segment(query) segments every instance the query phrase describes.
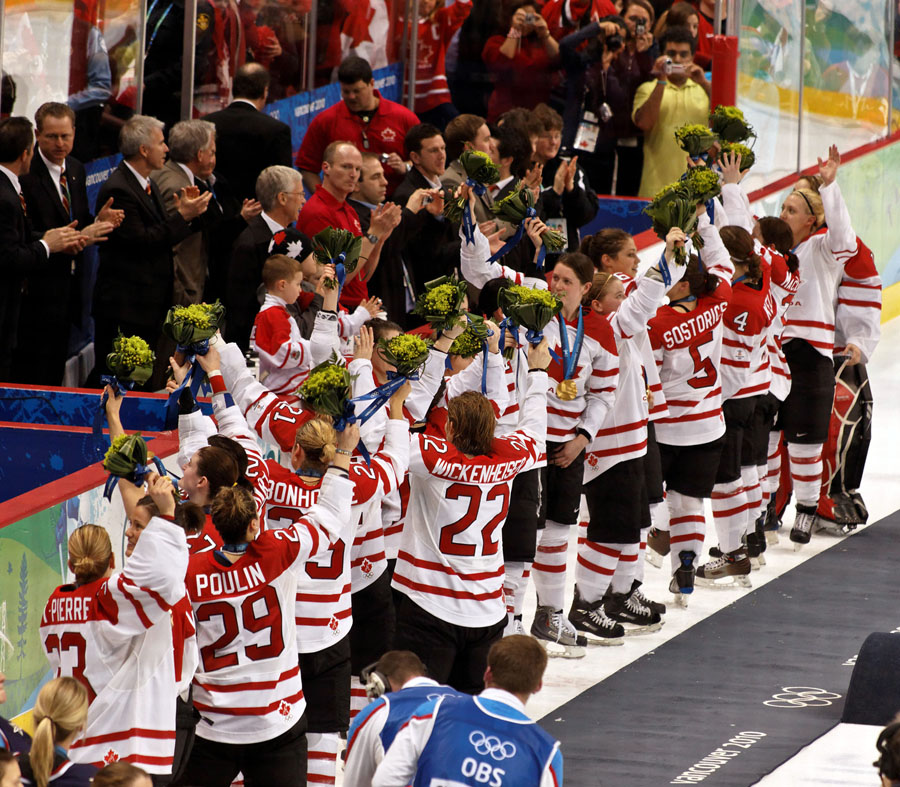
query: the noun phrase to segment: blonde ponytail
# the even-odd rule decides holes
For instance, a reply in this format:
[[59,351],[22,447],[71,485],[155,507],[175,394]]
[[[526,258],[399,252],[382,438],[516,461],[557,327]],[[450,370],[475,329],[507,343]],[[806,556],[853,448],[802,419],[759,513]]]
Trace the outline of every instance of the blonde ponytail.
[[306,456],[304,467],[311,467],[317,469],[323,469],[328,467],[334,459],[337,446],[337,432],[331,424],[320,418],[317,418],[309,421],[297,430],[294,443],[302,448]]
[[89,583],[103,576],[109,567],[112,550],[110,539],[106,531],[102,528],[92,524],[86,524],[77,528],[70,537],[68,543],[69,565],[76,578],[76,584],[81,585]]
[[61,677],[50,681],[39,692],[33,712],[35,728],[29,759],[35,784],[39,787],[47,787],[52,770],[56,744],[71,736],[74,731],[85,728],[88,714],[88,695],[84,686],[72,677]]

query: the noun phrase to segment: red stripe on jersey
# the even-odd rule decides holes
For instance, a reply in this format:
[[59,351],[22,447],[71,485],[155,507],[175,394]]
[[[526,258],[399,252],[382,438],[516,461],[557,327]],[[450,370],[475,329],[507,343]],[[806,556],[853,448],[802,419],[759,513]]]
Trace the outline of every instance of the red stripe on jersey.
[[124,575],[119,575],[119,588],[122,593],[130,602],[134,608],[137,615],[142,625],[148,629],[153,625],[144,612],[141,605],[125,588],[125,579]]
[[606,370],[601,370],[593,369],[591,373],[592,377],[610,377],[618,375],[619,371],[618,367],[614,367],[614,368]]
[[635,430],[639,429],[647,425],[647,419],[645,418],[639,421],[625,424],[611,428],[599,430],[596,435],[598,437],[603,437]]
[[332,613],[330,617],[326,618],[294,617],[296,625],[313,626],[324,626],[329,625],[331,621],[331,617],[341,620],[350,617],[352,609],[349,606],[348,608]]
[[276,679],[268,681],[244,681],[238,684],[232,684],[224,685],[203,683],[195,679],[194,684],[199,686],[208,691],[221,693],[226,692],[234,692],[269,689],[275,688],[282,681],[294,677],[299,671],[299,665],[283,673]]
[[463,600],[482,601],[496,599],[502,597],[502,587],[493,592],[487,593],[477,594],[466,591],[458,591],[415,582],[404,577],[395,571],[394,577],[394,581],[413,590],[428,594],[453,598]]
[[296,601],[322,603],[335,603],[341,600],[342,597],[351,591],[351,586],[348,582],[339,593],[331,594],[307,593],[296,593]]
[[245,707],[229,708],[218,706],[205,705],[194,700],[194,704],[197,709],[224,715],[237,716],[265,715],[278,709],[283,701],[293,705],[303,698],[304,695],[302,690],[291,696],[276,700],[271,703],[267,706],[257,707]]
[[594,457],[603,458],[614,455],[624,455],[635,451],[644,450],[647,446],[647,441],[646,439],[638,443],[625,446],[620,446],[608,449],[600,450],[590,450],[589,455]]
[[[692,408],[698,405],[700,401],[690,400],[677,400],[667,399],[667,404],[670,406],[686,408]],[[704,395],[703,399],[711,398],[716,396],[721,395],[721,387],[717,387],[710,392]]]
[[830,331],[834,329],[834,325],[833,324],[817,321],[792,319],[788,318],[786,322],[790,325],[797,326],[815,328],[819,328]]
[[174,730],[160,730],[141,728],[131,728],[129,729],[80,739],[73,744],[71,748],[78,748],[137,737],[165,740],[175,738],[176,734]]
[[498,569],[488,572],[464,573],[458,572],[451,567],[436,562],[428,561],[417,558],[406,552],[401,550],[398,554],[398,560],[401,559],[417,567],[457,577],[463,580],[470,581],[479,581],[493,578],[504,575],[504,567],[501,565]]
[[858,307],[866,307],[875,308],[881,310],[882,306],[881,302],[874,302],[855,300],[840,298],[837,303],[847,305]]
[[688,421],[697,421],[720,416],[721,412],[720,408],[703,413],[689,414],[682,415],[674,418],[670,417],[662,418],[658,422],[663,424],[672,423],[676,423]]
[[125,575],[120,575],[125,583],[145,593],[155,600],[161,609],[165,611],[169,611],[172,610],[172,606],[167,603],[157,592],[145,587],[138,585]]
[[547,413],[563,417],[572,418],[579,418],[582,414],[583,411],[568,411],[547,406]]

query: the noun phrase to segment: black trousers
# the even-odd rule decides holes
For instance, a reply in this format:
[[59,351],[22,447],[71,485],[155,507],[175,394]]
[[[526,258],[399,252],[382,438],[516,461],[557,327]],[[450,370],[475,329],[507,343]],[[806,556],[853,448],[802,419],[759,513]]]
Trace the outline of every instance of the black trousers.
[[307,763],[306,719],[304,715],[290,730],[275,738],[264,742],[248,744],[232,744],[215,742],[197,736],[185,773],[176,784],[186,787],[228,787],[238,774],[242,772],[245,787],[306,787]]
[[394,647],[399,650],[410,650],[418,655],[427,668],[429,677],[467,693],[476,694],[484,689],[483,675],[487,665],[487,655],[491,646],[501,638],[506,624],[506,615],[495,624],[484,627],[463,627],[440,619],[423,609],[405,595],[401,595],[397,607],[397,629]]
[[392,650],[396,624],[396,618],[391,583],[392,572],[386,569],[377,580],[365,588],[351,594],[353,625],[349,634],[352,673],[358,676],[363,669],[379,659],[386,651]]

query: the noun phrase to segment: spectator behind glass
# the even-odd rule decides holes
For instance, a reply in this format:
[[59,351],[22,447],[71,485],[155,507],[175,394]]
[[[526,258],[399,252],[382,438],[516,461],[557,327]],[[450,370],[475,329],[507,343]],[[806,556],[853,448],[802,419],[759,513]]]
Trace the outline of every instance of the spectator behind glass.
[[[684,124],[691,123],[706,125],[708,121],[710,86],[703,71],[692,59],[696,43],[688,28],[670,28],[660,42],[663,53],[656,61],[653,71],[656,79],[640,85],[635,95],[633,117],[635,124],[645,132],[644,164],[639,194],[650,199],[662,188],[680,178],[686,167],[686,156],[674,137],[674,131]],[[667,74],[667,60],[671,60],[672,70]]]
[[625,24],[621,17],[613,16],[598,22],[593,22],[560,41],[561,58],[566,72],[566,96],[562,148],[568,153],[576,155],[590,182],[601,193],[612,194],[617,138],[621,130],[628,131],[627,123],[630,108],[628,91],[620,84],[618,75],[610,67],[623,48],[626,32]]
[[[448,85],[445,67],[446,50],[451,40],[467,18],[472,8],[471,0],[457,0],[447,7],[445,0],[419,0],[418,39],[414,111],[422,122],[432,124],[442,131],[450,121],[460,113],[453,104]],[[397,33],[402,32],[402,25],[397,25]]]
[[711,37],[716,33],[725,34],[727,13],[726,3],[722,5],[722,15],[721,28],[718,32],[714,30],[715,0],[700,0],[691,4],[699,11],[698,21],[697,48],[694,60],[706,70],[710,67],[712,50]]
[[[699,13],[694,6],[687,2],[680,1],[676,3],[660,17],[655,29],[656,38],[661,38],[665,31],[672,27],[687,27],[697,41],[699,33]],[[710,58],[702,56],[699,50],[699,40],[698,42],[698,50],[695,54],[694,61],[706,69],[710,63]]]
[[509,29],[505,36],[497,35],[488,39],[482,53],[483,62],[494,76],[494,89],[488,101],[487,121],[495,121],[506,111],[517,106],[531,108],[549,99],[559,55],[559,45],[551,35],[546,22],[533,2],[518,2],[513,4],[509,18]]
[[543,7],[541,14],[547,22],[551,35],[559,41],[565,36],[570,34],[589,23],[618,13],[617,7],[618,3],[614,4],[611,0],[549,0]]
[[615,189],[617,195],[637,196],[643,165],[643,132],[634,123],[631,117],[635,94],[639,85],[652,78],[652,68],[659,54],[659,47],[653,37],[652,31],[655,15],[653,7],[645,0],[625,0],[622,13],[627,31],[625,46],[611,66],[611,70],[627,94],[628,109],[624,117],[618,119],[619,126],[616,153],[618,165]]
[[[539,211],[540,218],[550,227],[564,232],[568,240],[567,250],[576,251],[579,243],[578,229],[592,220],[598,211],[597,197],[578,162],[578,155],[570,159],[560,156],[563,120],[557,112],[545,104],[535,107],[534,116],[543,123],[544,132],[537,142],[534,158],[543,165],[541,201]],[[555,262],[555,255],[547,255],[548,270]]]

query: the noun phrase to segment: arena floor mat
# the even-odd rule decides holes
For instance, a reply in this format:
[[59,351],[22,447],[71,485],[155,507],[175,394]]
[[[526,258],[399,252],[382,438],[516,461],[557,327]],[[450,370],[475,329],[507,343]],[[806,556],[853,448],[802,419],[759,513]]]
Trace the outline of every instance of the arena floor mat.
[[[710,787],[751,785],[838,723],[857,653],[869,633],[900,631],[900,609],[896,604],[900,587],[900,510],[822,552],[700,622],[543,717],[540,724],[563,743],[565,784],[577,787],[653,787],[670,784],[700,784]],[[728,592],[698,588],[695,593]],[[882,678],[900,680],[900,672]]]

